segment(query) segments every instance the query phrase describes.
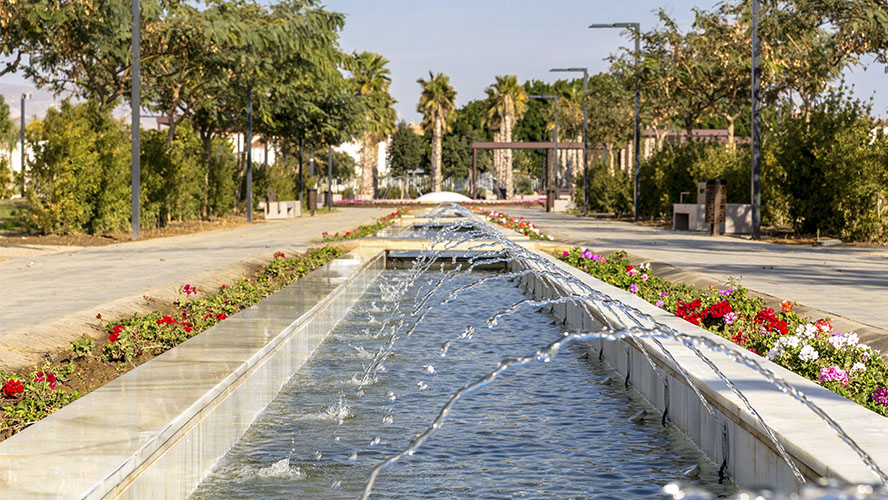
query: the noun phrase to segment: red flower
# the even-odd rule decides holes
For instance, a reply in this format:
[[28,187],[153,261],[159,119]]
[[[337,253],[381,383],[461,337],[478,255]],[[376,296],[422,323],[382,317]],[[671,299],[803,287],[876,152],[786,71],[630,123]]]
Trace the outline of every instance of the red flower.
[[283,252],[279,251],[278,251],[274,253],[274,259],[283,259],[285,258],[285,254]]
[[101,313],[97,313],[96,317],[97,319],[101,319],[102,317]]
[[714,318],[719,319],[732,311],[731,304],[727,301],[724,301],[714,304],[707,308],[705,312],[710,316]]
[[225,319],[229,317],[227,315],[223,313],[218,313],[216,317],[220,321]]
[[213,317],[213,314],[209,313],[211,314],[206,314],[203,318],[203,320],[206,320]]
[[114,330],[113,328],[112,333],[117,334],[118,334],[123,330],[123,326],[121,325],[115,325]]
[[749,348],[751,349],[747,349],[751,352],[757,355],[759,354],[755,348]]
[[22,382],[14,379],[9,379],[5,384],[3,388],[3,395],[8,398],[14,398],[23,393],[24,387]]
[[109,336],[109,342],[112,343],[113,343],[119,340],[119,333],[110,333]]
[[790,312],[794,309],[794,304],[787,300],[785,300],[781,302],[781,310],[785,312]]
[[54,390],[57,380],[56,376],[52,372],[48,372],[44,373],[43,371],[38,371],[35,378],[32,380],[39,383],[44,382],[48,382],[50,388]]
[[748,338],[742,333],[744,332],[738,332],[738,333],[731,337],[731,341],[736,344],[740,346],[744,346],[748,341]]
[[635,269],[633,265],[630,265],[625,268],[625,269],[628,273],[629,272]]
[[169,325],[178,322],[177,318],[165,315],[155,321],[158,324],[165,324]]

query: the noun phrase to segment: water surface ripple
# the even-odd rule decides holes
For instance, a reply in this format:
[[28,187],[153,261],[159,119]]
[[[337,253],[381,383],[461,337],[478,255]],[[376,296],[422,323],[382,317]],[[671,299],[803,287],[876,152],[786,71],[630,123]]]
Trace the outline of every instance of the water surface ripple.
[[[454,391],[494,368],[502,357],[526,355],[558,338],[562,333],[551,316],[528,309],[502,319],[496,328],[488,329],[485,320],[527,295],[502,280],[488,280],[440,307],[433,308],[411,337],[399,339],[375,382],[364,386],[360,397],[355,394],[367,365],[391,332],[379,328],[395,307],[397,316],[411,314],[415,296],[423,297],[428,289],[410,290],[401,304],[393,303],[389,290],[410,273],[391,269],[383,274],[260,417],[197,490],[192,498],[251,499],[255,498],[350,499],[359,497],[372,467],[405,447],[417,432],[422,432]],[[636,392],[617,383],[606,385],[601,381],[616,374],[574,345],[548,363],[531,365],[519,371],[505,373],[497,382],[457,403],[442,429],[416,453],[380,473],[371,498],[603,498],[663,498],[662,485],[683,479],[681,471],[697,463],[703,470],[690,484],[719,496],[735,492],[733,485],[718,485],[716,468],[679,431],[660,425],[660,417]],[[454,290],[489,274],[476,272],[445,281],[429,303],[442,302]],[[417,283],[437,283],[444,275],[428,271]],[[642,408],[651,413],[642,424],[629,421]],[[469,338],[463,335],[469,325],[476,330]],[[441,349],[449,340],[445,357]]]

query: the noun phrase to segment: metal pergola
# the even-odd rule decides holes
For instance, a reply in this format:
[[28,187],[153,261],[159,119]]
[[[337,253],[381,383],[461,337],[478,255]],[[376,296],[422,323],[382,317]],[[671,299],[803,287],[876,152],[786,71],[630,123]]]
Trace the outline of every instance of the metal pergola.
[[472,142],[473,155],[472,162],[472,194],[476,193],[477,171],[477,150],[518,149],[545,150],[547,159],[546,188],[547,193],[546,210],[551,211],[554,201],[552,192],[554,155],[555,149],[568,149],[583,150],[583,144],[578,142],[562,142],[558,141],[557,146],[555,142]]

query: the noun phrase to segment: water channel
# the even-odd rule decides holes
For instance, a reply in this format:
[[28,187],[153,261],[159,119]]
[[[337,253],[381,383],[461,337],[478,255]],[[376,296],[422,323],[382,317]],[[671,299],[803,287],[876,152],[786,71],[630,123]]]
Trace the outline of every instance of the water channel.
[[[411,278],[408,270],[387,270],[356,305],[192,496],[196,499],[233,498],[360,498],[370,472],[378,463],[406,448],[415,435],[425,430],[455,390],[492,370],[503,357],[528,355],[563,335],[551,316],[527,307],[488,328],[487,319],[528,296],[505,280],[492,279],[462,293],[442,307],[433,307],[412,335],[399,338],[371,383],[358,387],[378,348],[386,344],[401,317],[411,321],[416,297],[423,297],[443,276],[441,270],[424,273],[400,301],[398,291]],[[444,426],[414,454],[381,471],[371,498],[663,498],[663,485],[677,481],[720,497],[737,491],[731,481],[719,482],[717,468],[681,432],[663,423],[650,405],[579,344],[572,344],[551,361],[504,373],[497,383],[465,397],[455,405]],[[445,279],[429,303],[439,303],[453,290],[490,275],[486,270]],[[636,418],[641,410],[648,410],[648,417]]]

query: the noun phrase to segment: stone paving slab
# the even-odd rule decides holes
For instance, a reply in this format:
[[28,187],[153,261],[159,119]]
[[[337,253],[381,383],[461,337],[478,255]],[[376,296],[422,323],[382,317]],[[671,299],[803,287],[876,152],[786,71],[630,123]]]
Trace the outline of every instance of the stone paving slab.
[[342,232],[391,212],[385,208],[340,208],[337,212],[293,219],[268,221],[246,226],[98,247],[75,248],[65,247],[63,252],[39,255],[29,254],[0,263],[0,369],[20,368],[39,363],[43,353],[62,347],[85,334],[97,334],[95,314],[101,312],[106,319],[146,309],[144,295],[167,300],[175,299],[177,289],[187,282],[210,290],[232,280],[272,259],[274,251],[299,252],[319,243],[322,231]]
[[736,236],[712,237],[708,235],[556,213],[547,213],[540,209],[511,209],[505,212],[514,217],[524,217],[559,241],[591,248],[600,251],[622,250],[655,261],[663,262],[722,283],[733,277],[739,278],[744,287],[763,294],[794,301],[832,316],[845,318],[879,331],[888,331],[888,247],[812,247],[790,246],[754,241]]

